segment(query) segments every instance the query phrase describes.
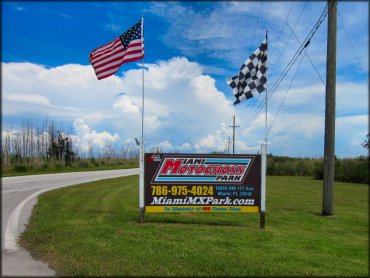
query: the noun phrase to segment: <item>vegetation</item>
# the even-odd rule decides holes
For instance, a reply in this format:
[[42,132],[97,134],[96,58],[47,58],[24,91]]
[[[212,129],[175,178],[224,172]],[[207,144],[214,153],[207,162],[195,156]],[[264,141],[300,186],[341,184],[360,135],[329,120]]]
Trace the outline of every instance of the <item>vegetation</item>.
[[100,150],[94,149],[93,142],[89,142],[88,150],[84,152],[79,144],[76,137],[65,132],[62,126],[58,128],[53,121],[45,121],[41,127],[34,127],[30,120],[22,121],[22,125],[19,131],[11,129],[3,131],[1,145],[2,176],[34,174],[93,170],[102,170],[128,168],[137,167],[138,163],[138,148],[132,148],[128,145],[113,145],[107,141],[104,148]]
[[[267,158],[267,175],[286,176],[310,176],[322,180],[323,178],[323,159],[307,158],[294,158],[282,156],[274,156],[269,154]],[[369,157],[364,157],[362,156],[357,158],[351,158],[341,159],[335,158],[335,181],[362,183],[369,184]]]
[[335,182],[334,207],[334,217],[321,217],[322,193],[322,182],[306,177],[267,177],[267,195],[266,230],[259,230],[259,214],[247,213],[190,213],[146,214],[144,224],[138,224],[138,176],[132,176],[89,183],[77,186],[60,189],[43,194],[34,208],[30,223],[21,237],[21,244],[35,256],[49,263],[52,268],[56,269],[58,275],[75,276],[288,276],[361,276],[368,277],[368,232],[368,185]]
[[370,133],[368,133],[366,137],[368,138],[365,140],[364,141],[362,144],[363,147],[369,151],[370,151],[369,141],[370,137]]
[[[2,176],[61,172],[95,170],[102,170],[138,167],[138,148],[127,145],[113,145],[107,141],[103,149],[94,148],[93,142],[89,143],[88,150],[84,152],[79,144],[75,136],[66,133],[61,126],[58,129],[53,121],[45,121],[41,128],[35,128],[30,120],[23,121],[21,131],[10,130],[3,132],[2,139],[1,155],[2,167]],[[322,179],[323,175],[323,159],[319,158],[294,158],[282,156],[276,156],[269,154],[267,164],[267,175],[287,176],[309,176],[318,179]],[[369,157],[362,156],[357,158],[335,159],[335,181],[362,183],[369,183]],[[365,148],[369,150],[368,139],[361,144]]]

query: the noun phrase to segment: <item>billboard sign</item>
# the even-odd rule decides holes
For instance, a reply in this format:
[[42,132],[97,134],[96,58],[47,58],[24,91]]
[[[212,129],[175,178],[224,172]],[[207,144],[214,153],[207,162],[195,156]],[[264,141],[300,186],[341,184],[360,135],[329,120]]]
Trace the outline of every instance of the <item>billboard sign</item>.
[[212,154],[181,154],[145,153],[144,186],[145,212],[179,212],[183,211],[194,212],[260,212],[261,178],[261,155],[234,155]]

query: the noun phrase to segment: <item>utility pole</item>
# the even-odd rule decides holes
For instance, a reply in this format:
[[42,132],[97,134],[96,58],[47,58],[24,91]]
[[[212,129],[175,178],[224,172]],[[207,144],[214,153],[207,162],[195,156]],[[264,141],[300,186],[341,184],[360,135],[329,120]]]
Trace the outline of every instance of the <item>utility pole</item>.
[[328,216],[333,215],[333,195],[334,173],[334,167],[335,163],[334,159],[335,151],[335,107],[336,85],[336,43],[337,21],[337,1],[328,0],[328,26],[327,49],[326,87],[325,121],[324,161],[323,184],[323,193],[322,216]]
[[233,128],[233,142],[232,140],[233,144],[233,154],[235,154],[235,129],[236,127],[240,127],[241,126],[236,126],[235,123],[235,114],[233,117],[233,124],[231,127],[230,125],[228,126]]
[[230,154],[230,145],[231,143],[230,136],[229,136],[227,141],[225,141],[225,152],[226,154]]

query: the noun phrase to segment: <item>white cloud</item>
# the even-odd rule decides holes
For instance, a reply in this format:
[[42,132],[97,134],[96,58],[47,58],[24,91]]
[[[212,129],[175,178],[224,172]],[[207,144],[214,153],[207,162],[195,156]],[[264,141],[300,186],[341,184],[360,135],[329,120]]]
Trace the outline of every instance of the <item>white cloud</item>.
[[31,104],[37,104],[41,105],[50,106],[49,99],[44,96],[37,94],[27,94],[29,95],[23,94],[11,94],[13,95],[6,96],[6,100],[14,102],[23,102]]
[[88,152],[90,147],[94,145],[94,148],[102,149],[110,143],[115,143],[119,142],[120,138],[117,133],[112,134],[106,131],[98,132],[92,129],[85,123],[83,119],[76,119],[73,123],[74,129],[76,134],[72,138],[83,152]]
[[[106,140],[116,142],[121,139],[125,141],[131,138],[140,137],[141,129],[141,105],[142,69],[127,70],[122,77],[114,76],[98,82],[90,66],[68,65],[50,68],[29,63],[3,63],[3,114],[8,116],[15,115],[26,117],[34,115],[55,117],[72,122],[77,136],[82,149],[87,150],[89,142],[94,141],[100,148]],[[180,151],[190,150],[192,145],[200,138],[213,133],[222,125],[230,121],[234,112],[233,106],[216,87],[214,78],[203,74],[201,65],[182,57],[176,57],[169,60],[145,65],[145,116],[144,121],[146,145],[155,145],[165,141],[171,142],[172,147]],[[117,92],[125,92],[116,97]],[[97,130],[106,130],[101,132]]]
[[173,148],[172,144],[168,141],[163,141],[159,143],[158,146],[162,152],[165,152],[171,150]]
[[[28,117],[34,114],[44,117],[55,117],[73,122],[77,139],[82,150],[87,151],[91,141],[100,148],[109,143],[132,142],[133,138],[140,138],[141,130],[141,104],[142,72],[140,68],[128,70],[121,76],[113,76],[98,82],[90,66],[74,65],[67,65],[51,68],[29,63],[2,63],[3,73],[3,115],[9,116]],[[263,101],[263,95],[235,107],[216,86],[216,80],[203,73],[203,66],[182,57],[177,57],[167,60],[145,65],[145,145],[149,148],[159,146],[166,151],[200,152],[225,151],[225,140],[232,136],[232,130],[229,126],[232,122],[232,115],[237,114],[237,124],[242,127],[236,129],[236,152],[257,152],[260,144],[264,137],[264,114],[262,110],[252,122],[250,126],[246,126],[249,117],[255,109],[255,105]],[[304,155],[315,155],[320,156],[322,152],[324,125],[323,117],[325,88],[321,83],[304,80],[304,71],[296,79],[269,135],[269,151],[279,154]],[[366,86],[353,82],[338,80],[337,89],[337,138],[338,146],[341,146],[339,155],[355,154],[364,152],[356,142],[362,142],[367,131],[366,123],[368,98]],[[281,101],[289,82],[285,82],[269,101],[269,125]],[[360,122],[355,118],[351,120],[355,113],[361,118]],[[125,92],[117,97],[117,92]],[[344,130],[351,130],[347,135]]]
[[140,112],[139,110],[139,106],[132,101],[130,100],[128,96],[122,96],[114,102],[113,107],[113,108],[117,108],[121,110],[122,112],[132,114],[138,116],[139,116]]
[[[231,104],[225,97],[223,93],[217,90],[214,79],[208,76],[202,74],[202,70],[201,66],[182,57],[176,57],[166,61],[161,61],[155,64],[145,64],[145,132],[147,137],[160,141],[164,141],[163,136],[170,136],[174,146],[180,146],[185,142],[213,131],[217,129],[222,123],[230,119],[234,110]],[[138,94],[138,88],[141,88],[141,75],[142,73],[140,69],[127,71],[122,79],[123,89],[127,96],[120,98],[125,99],[126,105],[128,101],[139,105],[139,109],[141,112],[141,93]],[[140,123],[140,117],[134,117],[129,123],[125,123],[126,127],[138,130]],[[123,108],[116,104],[116,108]],[[148,142],[149,145],[154,142]]]

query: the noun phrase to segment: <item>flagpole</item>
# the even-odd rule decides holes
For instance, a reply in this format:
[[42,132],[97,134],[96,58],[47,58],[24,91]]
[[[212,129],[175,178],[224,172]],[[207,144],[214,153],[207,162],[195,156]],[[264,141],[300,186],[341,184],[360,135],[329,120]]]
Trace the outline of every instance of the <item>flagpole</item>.
[[[266,202],[266,185],[267,163],[267,104],[268,100],[267,79],[267,72],[268,66],[266,69],[266,83],[265,104],[265,140],[262,144],[261,149],[261,180],[260,213],[260,229],[265,229],[265,224]],[[268,31],[266,31],[266,42],[267,48],[268,46],[267,37]],[[267,62],[266,60],[266,64],[267,66]],[[267,49],[268,52],[268,48]]]
[[[139,157],[140,155],[139,168],[139,202],[140,220],[139,218],[140,223],[144,223],[144,214],[145,210],[144,203],[144,56],[143,54],[142,71],[142,105],[141,126],[141,137],[140,148],[140,152]],[[144,36],[144,31],[143,27],[144,21],[144,17],[142,14],[141,30],[141,34],[142,42],[143,44]]]
[[[267,120],[268,122],[267,117],[267,107],[268,97],[267,99],[268,92],[267,85],[267,81],[266,81],[266,85],[265,102],[265,138],[266,150],[267,148]],[[268,50],[268,43],[267,41],[268,31],[266,31],[266,38],[267,52]],[[267,68],[266,70],[266,78],[267,80]],[[267,65],[267,60],[266,63]]]

